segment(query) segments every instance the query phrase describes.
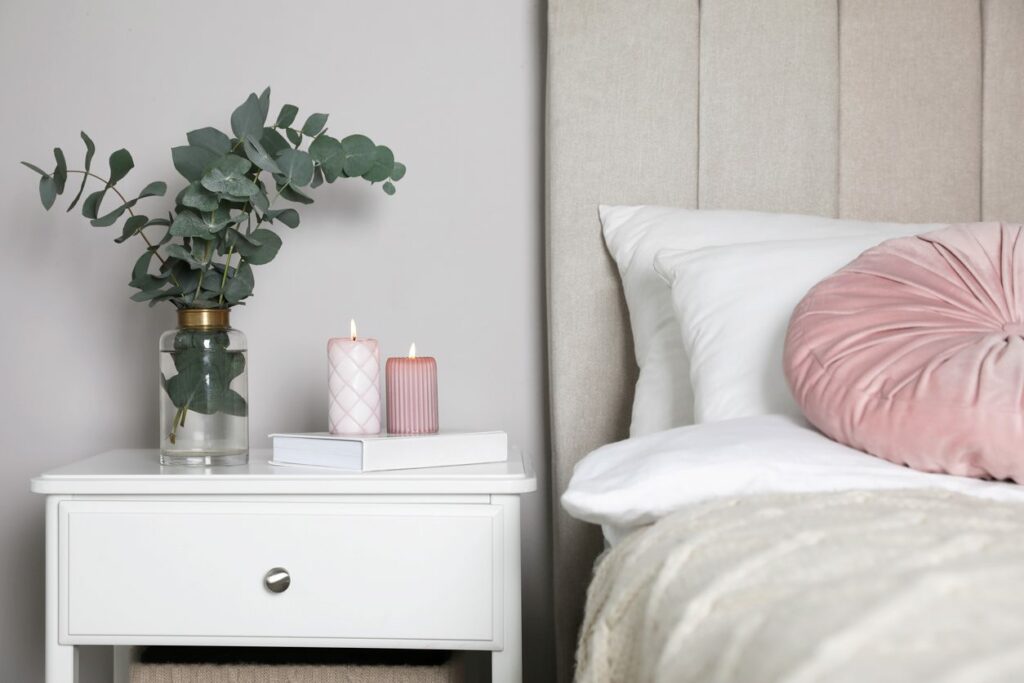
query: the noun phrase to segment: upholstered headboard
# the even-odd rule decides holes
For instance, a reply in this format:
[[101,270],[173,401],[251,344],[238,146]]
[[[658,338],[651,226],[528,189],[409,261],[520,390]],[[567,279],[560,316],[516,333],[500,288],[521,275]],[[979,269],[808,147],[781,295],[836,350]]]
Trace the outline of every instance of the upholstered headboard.
[[686,207],[750,209],[917,222],[968,221],[981,219],[1024,220],[1024,0],[549,0],[547,160],[549,325],[555,509],[555,590],[560,675],[567,676],[592,564],[601,546],[599,529],[569,519],[556,503],[578,459],[593,447],[625,437],[635,374],[627,316],[616,273],[603,245],[597,214],[598,203],[647,203]]

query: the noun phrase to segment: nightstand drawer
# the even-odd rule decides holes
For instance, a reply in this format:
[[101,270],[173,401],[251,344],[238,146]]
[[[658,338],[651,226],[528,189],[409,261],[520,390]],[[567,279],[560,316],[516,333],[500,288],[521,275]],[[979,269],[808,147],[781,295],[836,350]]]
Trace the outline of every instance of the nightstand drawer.
[[[60,503],[60,608],[62,642],[82,644],[92,642],[172,643],[186,636],[191,644],[255,641],[358,641],[362,644],[401,645],[392,641],[458,641],[482,646],[501,643],[502,508],[486,504],[116,501],[67,501]],[[278,593],[268,587],[283,588],[266,577],[274,568],[284,568],[289,585]]]

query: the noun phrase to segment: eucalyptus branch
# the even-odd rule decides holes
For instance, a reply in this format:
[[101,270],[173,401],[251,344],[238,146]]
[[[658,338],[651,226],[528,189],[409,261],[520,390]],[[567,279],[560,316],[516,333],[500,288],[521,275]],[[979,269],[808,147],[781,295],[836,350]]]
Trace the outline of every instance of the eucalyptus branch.
[[[130,285],[138,291],[131,298],[151,304],[166,300],[178,307],[213,305],[202,289],[212,268],[220,268],[219,255],[226,254],[216,305],[231,307],[251,296],[254,285],[253,268],[273,261],[281,246],[280,224],[293,229],[300,224],[296,208],[271,209],[280,198],[299,204],[313,203],[305,189],[345,178],[359,178],[382,187],[389,196],[406,171],[390,149],[360,134],[337,139],[327,134],[327,113],[312,113],[299,125],[297,107],[286,103],[275,118],[269,121],[270,89],[251,94],[230,116],[230,134],[211,126],[187,132],[187,145],[171,148],[173,165],[188,184],[175,198],[169,217],[151,219],[132,210],[141,198],[165,195],[168,186],[161,182],[149,184],[131,201],[115,185],[135,167],[130,152],[122,148],[109,155],[110,173],[106,179],[90,170],[96,147],[84,131],[81,136],[86,148],[84,170],[68,170],[62,149],[54,149],[55,168],[49,172],[26,162],[22,162],[39,175],[39,195],[45,209],[51,208],[57,196],[63,194],[69,173],[83,176],[69,210],[78,203],[91,177],[105,184],[103,190],[91,193],[82,204],[82,214],[98,228],[113,225],[126,213],[119,244],[137,233],[146,244],[147,253],[136,261]],[[97,215],[107,189],[120,199],[122,204],[101,217]],[[150,239],[143,228],[153,225],[168,225],[168,232],[158,243]],[[159,274],[150,274],[148,269],[154,255],[161,266]],[[196,239],[205,241],[205,253],[197,248]]]
[[[129,200],[107,179],[87,171],[67,169],[67,173],[81,174],[98,180],[102,182],[120,198],[130,216],[136,216],[129,204]],[[139,228],[134,234],[138,234],[146,243],[149,248],[153,251],[155,256],[160,260],[161,264],[165,263],[164,259],[158,252],[143,231],[143,228]]]
[[212,256],[210,252],[211,242],[207,241],[205,244],[204,260],[205,259],[204,267],[201,269],[199,279],[194,293],[192,298],[193,304],[196,299],[201,293],[203,280],[210,267],[212,260]]
[[231,261],[234,249],[234,243],[229,246],[226,258],[225,268],[221,278],[220,289],[218,300],[218,305],[223,305],[224,301],[224,288],[225,288],[228,276],[231,266]]
[[[68,169],[66,173],[81,174],[88,178],[93,178],[100,181],[117,195],[131,217],[137,216],[133,211],[129,201],[115,186],[110,180],[85,170],[76,170]],[[148,250],[152,252],[162,266],[168,265],[165,259],[159,252],[159,248],[150,241],[148,237],[144,232],[144,226],[141,226],[132,233],[139,235],[147,245]],[[173,271],[169,271],[171,280],[176,287],[180,285]]]

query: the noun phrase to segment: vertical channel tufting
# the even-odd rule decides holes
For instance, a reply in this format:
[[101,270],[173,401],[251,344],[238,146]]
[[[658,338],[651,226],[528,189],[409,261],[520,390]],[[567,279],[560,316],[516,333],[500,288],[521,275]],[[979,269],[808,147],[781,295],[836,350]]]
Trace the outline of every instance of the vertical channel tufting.
[[982,151],[983,157],[982,180],[982,220],[999,220],[1011,222],[1024,222],[1024,3],[1020,0],[982,0],[984,38],[984,79]]
[[844,217],[918,222],[970,221],[979,219],[981,156],[981,24],[978,0],[840,0],[840,79],[839,214]]
[[751,2],[747,0],[703,0],[701,7],[700,40],[700,134],[699,204],[702,209],[747,209],[836,215],[838,66],[836,61],[838,13],[835,0],[795,0],[788,2]]
[[546,140],[547,166],[548,328],[552,426],[552,462],[555,571],[554,590],[559,681],[570,681],[575,640],[594,559],[602,547],[598,528],[570,518],[557,503],[577,461],[591,449],[626,436],[636,370],[619,280],[603,243],[597,209],[599,203],[644,203],[696,207],[697,155],[698,0],[648,0],[642,4],[622,0],[551,0],[548,5],[547,112]]

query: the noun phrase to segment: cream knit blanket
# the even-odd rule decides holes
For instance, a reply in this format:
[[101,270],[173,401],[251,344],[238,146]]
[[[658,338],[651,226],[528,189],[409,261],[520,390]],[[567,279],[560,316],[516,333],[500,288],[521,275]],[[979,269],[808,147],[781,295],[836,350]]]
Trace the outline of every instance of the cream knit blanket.
[[601,557],[589,592],[587,611],[578,649],[578,682],[820,683],[973,683],[1024,681],[1024,505],[994,503],[956,494],[925,490],[832,493],[730,498],[689,507],[629,536]]

